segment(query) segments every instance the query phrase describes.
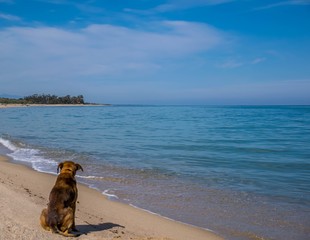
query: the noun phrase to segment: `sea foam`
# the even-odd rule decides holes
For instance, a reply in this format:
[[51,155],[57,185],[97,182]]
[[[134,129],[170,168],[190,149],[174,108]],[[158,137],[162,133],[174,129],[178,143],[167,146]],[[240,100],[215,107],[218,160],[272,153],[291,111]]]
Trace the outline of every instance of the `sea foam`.
[[56,170],[57,163],[56,161],[43,157],[39,149],[32,148],[25,146],[21,146],[24,144],[14,143],[14,142],[4,138],[0,138],[0,144],[1,144],[5,147],[11,151],[11,152],[7,154],[10,157],[15,161],[24,162],[22,163],[28,164],[34,169],[38,171],[43,172],[55,174],[55,172],[47,170],[51,167],[55,168]]

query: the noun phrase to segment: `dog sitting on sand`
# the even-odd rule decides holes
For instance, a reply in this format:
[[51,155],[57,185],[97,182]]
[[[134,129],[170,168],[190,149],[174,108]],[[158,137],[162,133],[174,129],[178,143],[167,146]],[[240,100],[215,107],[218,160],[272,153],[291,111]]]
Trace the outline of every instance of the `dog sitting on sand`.
[[48,207],[42,210],[40,218],[40,224],[45,230],[60,234],[67,237],[76,237],[79,235],[70,233],[72,231],[77,231],[75,224],[75,217],[76,203],[78,195],[78,192],[76,184],[75,175],[77,170],[83,170],[83,168],[78,164],[71,161],[66,161],[58,164],[57,173],[58,173],[60,168],[60,173],[57,178],[55,184],[50,193]]

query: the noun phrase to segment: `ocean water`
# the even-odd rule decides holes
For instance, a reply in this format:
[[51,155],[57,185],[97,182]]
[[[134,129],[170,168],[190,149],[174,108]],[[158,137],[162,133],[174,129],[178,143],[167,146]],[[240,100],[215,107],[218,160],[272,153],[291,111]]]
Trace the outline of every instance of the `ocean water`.
[[175,220],[215,231],[227,239],[310,239],[310,106],[148,106],[117,105],[113,106],[61,107],[37,107],[0,109],[0,153],[9,155],[14,161],[28,165],[38,171],[56,174],[57,163],[67,159],[81,163],[85,172],[79,172],[77,178],[79,182],[84,183],[108,196],[111,200],[120,201]]

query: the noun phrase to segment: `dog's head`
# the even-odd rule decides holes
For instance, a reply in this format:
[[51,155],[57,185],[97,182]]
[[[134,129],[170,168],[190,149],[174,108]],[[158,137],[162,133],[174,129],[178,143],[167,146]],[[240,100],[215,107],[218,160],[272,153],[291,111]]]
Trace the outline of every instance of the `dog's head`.
[[80,164],[75,163],[71,161],[67,161],[59,163],[59,164],[57,168],[57,173],[59,173],[59,168],[61,173],[71,173],[73,177],[74,176],[75,176],[77,170],[82,170],[83,172],[83,169]]

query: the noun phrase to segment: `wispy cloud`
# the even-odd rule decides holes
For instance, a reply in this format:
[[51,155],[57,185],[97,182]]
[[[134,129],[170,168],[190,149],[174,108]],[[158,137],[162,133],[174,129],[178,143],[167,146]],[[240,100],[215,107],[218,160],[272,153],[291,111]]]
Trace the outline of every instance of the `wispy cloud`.
[[45,2],[53,4],[59,4],[61,5],[66,4],[70,4],[74,3],[70,0],[37,0],[35,1],[41,2]]
[[77,2],[79,1],[67,0],[37,0],[35,1],[39,1],[57,5],[65,5],[72,6],[82,12],[98,14],[103,12],[103,9],[99,7],[97,7],[92,4],[94,2],[92,1],[84,1],[83,3]]
[[254,65],[257,64],[261,63],[262,62],[266,61],[266,58],[262,57],[258,57],[260,58],[256,58],[250,62],[250,63]]
[[198,7],[207,6],[218,5],[234,1],[236,0],[168,0],[168,1],[151,9],[146,10],[128,9],[130,8],[123,9],[127,12],[132,12],[140,14],[147,14],[155,12],[168,12],[177,10],[181,10],[194,8]]
[[237,58],[231,58],[224,61],[218,64],[217,63],[217,67],[225,69],[230,69],[239,68],[245,66],[252,65],[256,65],[266,61],[267,59],[264,57],[258,57],[251,60],[245,60],[243,61]]
[[0,19],[3,19],[9,21],[21,21],[22,19],[20,17],[8,14],[2,13],[0,13]]
[[310,0],[289,0],[287,1],[282,1],[275,3],[271,4],[256,8],[253,10],[262,10],[269,9],[277,7],[293,5],[297,6],[296,5],[304,6],[302,5],[310,5]]
[[245,63],[241,61],[234,59],[229,59],[227,60],[226,60],[223,62],[219,64],[217,64],[217,67],[225,69],[231,69],[238,68],[244,65]]

